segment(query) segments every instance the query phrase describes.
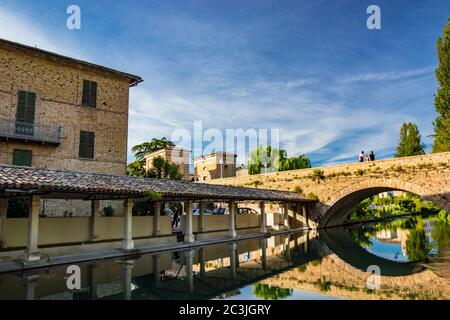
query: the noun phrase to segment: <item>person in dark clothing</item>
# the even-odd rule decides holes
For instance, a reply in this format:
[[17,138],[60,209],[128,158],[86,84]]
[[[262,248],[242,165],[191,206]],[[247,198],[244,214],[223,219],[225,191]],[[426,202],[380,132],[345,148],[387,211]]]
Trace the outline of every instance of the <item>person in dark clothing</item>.
[[371,151],[369,155],[370,162],[371,161],[375,161],[375,155],[373,151]]

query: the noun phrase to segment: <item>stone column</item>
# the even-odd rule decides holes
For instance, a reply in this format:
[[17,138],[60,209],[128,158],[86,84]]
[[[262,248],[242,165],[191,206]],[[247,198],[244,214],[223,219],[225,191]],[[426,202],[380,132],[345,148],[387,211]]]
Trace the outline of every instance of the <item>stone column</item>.
[[264,201],[262,201],[259,203],[260,215],[260,232],[263,233],[267,233],[267,226],[265,210],[265,205]]
[[8,203],[8,199],[6,198],[0,198],[0,248],[3,248],[5,239],[4,238],[4,233],[7,216]]
[[205,204],[204,202],[200,202],[199,205],[199,211],[198,228],[198,232],[200,233],[204,232],[204,216]]
[[289,226],[288,208],[288,203],[286,202],[284,202],[283,205],[283,223],[285,231],[290,229]]
[[134,264],[134,260],[123,261],[123,271],[122,284],[123,292],[122,290],[124,300],[131,300],[132,298],[132,292],[131,288],[132,280],[132,271]]
[[193,206],[191,200],[187,201],[186,201],[184,206],[185,208],[186,217],[185,222],[185,234],[184,241],[189,243],[194,242],[193,228],[192,223],[192,210]]
[[98,228],[99,220],[101,216],[100,207],[100,201],[98,200],[92,200],[91,203],[91,208],[90,229],[90,241],[93,241],[100,240],[98,236]]
[[199,251],[199,255],[200,271],[200,275],[203,279],[205,277],[206,273],[206,266],[205,257],[204,248],[200,248]]
[[161,202],[155,202],[154,205],[154,210],[153,229],[153,236],[155,236],[155,237],[160,235],[160,222]]
[[186,269],[186,274],[187,288],[189,293],[192,293],[194,290],[194,283],[193,264],[194,250],[188,250],[190,251],[185,251]]
[[230,271],[232,279],[235,279],[236,275],[237,259],[237,243],[234,242],[229,245],[230,247]]
[[125,200],[124,201],[124,211],[123,232],[122,249],[127,250],[132,250],[134,247],[134,242],[132,238],[132,212],[133,202],[131,199],[127,199]]
[[154,279],[155,287],[158,287],[160,283],[160,255],[158,254],[156,254],[152,257],[153,261],[153,265]]
[[303,204],[302,207],[302,214],[304,218],[304,220],[306,221],[306,225],[309,229],[308,211],[307,213],[307,211],[306,204]]
[[263,270],[267,270],[267,251],[266,253],[267,245],[267,240],[264,238],[262,238],[261,240],[260,238],[261,256],[261,262],[262,268]]
[[293,228],[298,228],[297,213],[298,209],[300,206],[299,202],[298,204],[297,202],[295,205],[295,208],[293,208]]
[[36,287],[38,283],[39,279],[39,275],[38,274],[34,274],[32,275],[24,275],[22,279],[25,287],[25,295],[26,293],[25,299],[28,300],[35,300],[36,298]]
[[231,237],[236,237],[236,204],[232,201],[231,200],[228,204],[229,218],[229,230],[228,235]]
[[38,248],[39,224],[40,201],[41,197],[40,195],[31,195],[29,201],[27,239],[27,247],[25,253],[24,260],[27,262],[37,261],[40,260],[40,254]]

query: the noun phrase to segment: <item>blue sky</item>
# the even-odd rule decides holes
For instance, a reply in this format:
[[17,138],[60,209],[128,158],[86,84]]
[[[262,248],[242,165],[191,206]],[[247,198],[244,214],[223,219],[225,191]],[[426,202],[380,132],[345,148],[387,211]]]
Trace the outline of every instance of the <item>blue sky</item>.
[[[417,122],[425,143],[431,144],[432,122],[435,117],[433,101],[437,84],[433,72],[437,64],[436,41],[450,15],[450,0],[412,1],[359,0],[321,1],[212,0],[192,1],[124,1],[0,0],[0,37],[79,58],[142,76],[145,82],[130,91],[129,147],[154,137],[170,136],[176,128],[192,129],[194,121],[203,121],[203,128],[234,129],[263,128],[280,130],[281,145],[292,155],[307,153],[315,165],[354,161],[360,150],[374,150],[379,158],[392,156],[397,142],[400,125],[404,120]],[[81,30],[67,30],[66,25],[66,9],[71,3],[81,7]],[[382,30],[366,29],[366,8],[372,4],[380,5]]]

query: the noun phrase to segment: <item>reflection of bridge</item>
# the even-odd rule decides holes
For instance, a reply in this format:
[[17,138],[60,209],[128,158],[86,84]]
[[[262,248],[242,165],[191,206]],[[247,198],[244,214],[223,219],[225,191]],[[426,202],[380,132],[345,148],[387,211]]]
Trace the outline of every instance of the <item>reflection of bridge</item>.
[[[285,190],[292,190],[299,186],[305,195],[316,195],[319,199],[320,204],[310,206],[309,211],[310,218],[318,222],[320,226],[328,226],[339,225],[343,223],[350,209],[364,199],[382,192],[397,190],[411,192],[420,196],[425,200],[431,201],[450,212],[450,153],[440,153],[427,155],[392,159],[369,162],[346,164],[319,168],[289,171],[220,180],[219,183],[229,185],[252,185],[257,179],[264,188],[269,188]],[[212,183],[218,183],[215,179]]]
[[166,252],[154,255],[146,255],[129,260],[81,265],[82,290],[74,296],[66,288],[65,267],[56,267],[41,271],[28,272],[24,274],[4,275],[0,282],[0,298],[65,298],[120,299],[204,299],[227,296],[247,285],[270,278],[285,271],[323,258],[334,253],[349,265],[365,273],[368,265],[375,264],[380,266],[382,275],[391,276],[409,275],[422,269],[413,264],[392,262],[371,254],[360,247],[343,230],[340,234],[336,229],[332,233],[320,234],[318,238],[311,233],[275,236],[271,238],[263,238],[225,244],[206,246],[196,250],[183,251],[174,261],[172,253]]

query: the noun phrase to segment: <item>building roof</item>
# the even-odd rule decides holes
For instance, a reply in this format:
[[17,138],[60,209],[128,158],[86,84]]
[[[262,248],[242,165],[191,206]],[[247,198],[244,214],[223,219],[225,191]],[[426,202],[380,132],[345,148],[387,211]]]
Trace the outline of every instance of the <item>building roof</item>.
[[197,183],[193,182],[123,176],[52,169],[23,167],[8,165],[0,165],[0,194],[3,198],[32,193],[41,194],[47,198],[78,199],[110,199],[137,198],[145,196],[146,191],[158,192],[165,200],[257,200],[303,202],[311,201],[291,192],[283,191]]
[[162,153],[166,151],[170,151],[174,150],[177,151],[181,151],[184,153],[182,154],[191,153],[191,150],[182,148],[179,148],[175,146],[171,146],[169,147],[164,147],[151,152],[145,154],[144,157],[145,158],[151,157],[157,154],[158,154]]
[[198,156],[194,158],[194,161],[204,159],[209,157],[213,157],[226,155],[231,156],[235,158],[237,158],[237,154],[236,154],[232,152],[220,151],[216,151],[218,152],[215,152],[205,155]]
[[66,62],[71,63],[83,65],[88,67],[93,68],[117,75],[129,79],[130,86],[134,86],[138,84],[144,80],[141,77],[131,74],[116,70],[106,67],[88,62],[59,54],[41,49],[34,47],[29,46],[19,43],[7,40],[0,38],[0,45],[4,45],[18,49],[24,51],[30,52],[55,59],[60,59]]

